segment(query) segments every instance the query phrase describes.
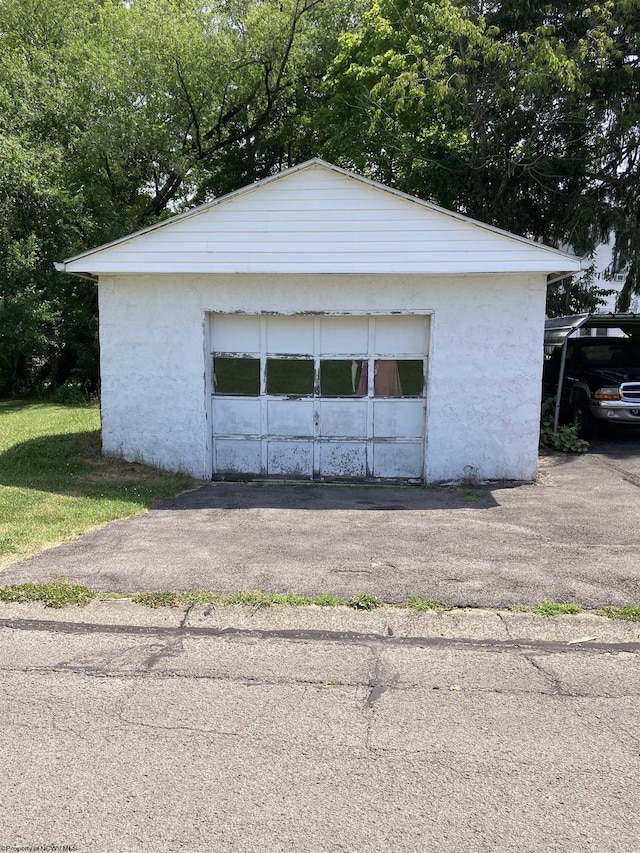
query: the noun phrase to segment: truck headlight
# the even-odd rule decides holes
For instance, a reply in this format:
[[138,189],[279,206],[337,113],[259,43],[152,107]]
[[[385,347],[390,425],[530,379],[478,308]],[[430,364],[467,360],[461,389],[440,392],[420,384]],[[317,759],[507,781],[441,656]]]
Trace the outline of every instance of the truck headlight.
[[597,389],[594,394],[594,398],[598,400],[620,400],[620,391],[619,387],[615,386],[608,386]]

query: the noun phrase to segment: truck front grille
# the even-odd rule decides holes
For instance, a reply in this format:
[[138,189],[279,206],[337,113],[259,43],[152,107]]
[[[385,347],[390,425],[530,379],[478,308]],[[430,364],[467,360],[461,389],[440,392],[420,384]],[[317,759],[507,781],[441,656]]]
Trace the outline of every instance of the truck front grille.
[[640,401],[640,383],[623,383],[621,386],[621,399],[631,402],[635,402]]

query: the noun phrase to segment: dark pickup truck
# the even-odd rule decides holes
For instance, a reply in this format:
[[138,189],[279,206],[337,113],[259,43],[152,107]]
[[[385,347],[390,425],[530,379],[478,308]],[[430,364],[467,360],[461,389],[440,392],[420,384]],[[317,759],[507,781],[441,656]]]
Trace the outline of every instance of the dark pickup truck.
[[[545,342],[546,353],[543,377],[543,399],[557,395],[560,387],[559,403],[556,413],[558,423],[575,423],[582,438],[592,437],[599,426],[605,424],[615,424],[640,427],[640,318],[636,314],[637,323],[628,321],[624,334],[634,336],[610,337],[571,337],[574,327],[561,338],[558,333],[559,321],[548,321]],[[588,315],[592,317],[613,317],[622,315]],[[612,321],[605,328],[616,328]],[[603,328],[601,324],[594,323],[595,328]],[[584,325],[589,328],[588,320]]]

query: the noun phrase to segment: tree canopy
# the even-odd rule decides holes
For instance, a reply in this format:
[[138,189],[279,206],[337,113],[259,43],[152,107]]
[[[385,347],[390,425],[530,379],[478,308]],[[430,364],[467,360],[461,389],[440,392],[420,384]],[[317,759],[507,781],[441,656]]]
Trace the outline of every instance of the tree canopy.
[[[621,305],[640,289],[638,36],[640,20],[639,0],[568,0],[564,2],[453,0],[227,0],[3,0],[0,13],[0,396],[56,388],[71,378],[89,392],[98,390],[96,296],[93,284],[55,273],[52,262],[125,234],[318,154],[413,194],[520,234],[586,254],[612,230],[616,236],[615,263],[629,271]],[[550,288],[550,311],[595,307],[600,293],[587,280]]]
[[[356,31],[343,34],[329,78],[332,147],[338,157],[406,191],[519,234],[587,253],[612,230],[616,231],[618,264],[630,265],[627,292],[640,289],[637,264],[638,134],[638,3],[574,0],[563,2],[459,2],[455,0],[373,0]],[[597,296],[593,290],[585,295],[585,308]]]

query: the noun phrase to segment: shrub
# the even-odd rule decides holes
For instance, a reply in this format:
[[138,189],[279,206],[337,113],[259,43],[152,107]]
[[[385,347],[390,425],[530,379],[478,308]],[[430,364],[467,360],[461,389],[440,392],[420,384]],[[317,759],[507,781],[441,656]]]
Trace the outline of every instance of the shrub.
[[588,451],[589,443],[578,436],[577,426],[573,425],[559,426],[558,431],[554,430],[554,418],[556,401],[556,397],[550,397],[543,402],[541,412],[540,437],[540,444],[561,451],[582,453]]

